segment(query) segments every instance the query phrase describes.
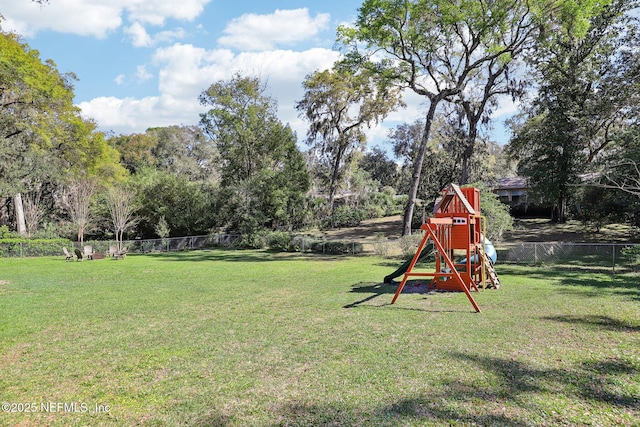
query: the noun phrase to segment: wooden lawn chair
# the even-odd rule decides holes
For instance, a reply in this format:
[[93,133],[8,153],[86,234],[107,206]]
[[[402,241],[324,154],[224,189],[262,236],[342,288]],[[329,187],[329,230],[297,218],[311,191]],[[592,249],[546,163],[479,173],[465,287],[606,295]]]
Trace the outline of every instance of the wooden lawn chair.
[[126,254],[128,250],[127,247],[123,247],[119,252],[118,250],[115,256],[115,259],[122,259],[126,257]]
[[87,259],[92,259],[93,253],[92,247],[88,245],[86,246],[84,246],[84,250],[83,257]]
[[62,250],[66,257],[66,261],[69,261],[73,259],[73,255],[70,253],[66,247],[63,247]]
[[117,252],[117,247],[115,245],[111,245],[109,248],[108,255],[110,257],[115,257],[118,251]]

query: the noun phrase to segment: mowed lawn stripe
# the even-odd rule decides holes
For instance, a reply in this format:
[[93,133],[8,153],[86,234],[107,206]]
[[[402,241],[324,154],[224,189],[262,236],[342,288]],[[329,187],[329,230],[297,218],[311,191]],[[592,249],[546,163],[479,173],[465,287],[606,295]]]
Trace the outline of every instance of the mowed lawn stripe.
[[473,293],[483,311],[477,315],[461,293],[404,293],[395,305],[389,305],[394,289],[379,283],[397,261],[371,257],[338,257],[217,250],[170,254],[132,255],[121,261],[102,260],[69,263],[59,259],[0,259],[0,388],[3,402],[79,402],[110,407],[109,412],[72,412],[0,413],[0,425],[443,425],[462,423],[517,425],[556,425],[560,424],[633,425],[639,414],[640,383],[638,289],[633,285],[638,276],[572,272],[552,267],[497,266],[504,288]]

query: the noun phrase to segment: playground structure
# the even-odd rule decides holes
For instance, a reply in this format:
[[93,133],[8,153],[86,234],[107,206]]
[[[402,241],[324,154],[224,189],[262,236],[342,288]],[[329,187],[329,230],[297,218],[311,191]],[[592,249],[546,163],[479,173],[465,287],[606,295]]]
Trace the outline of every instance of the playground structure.
[[[485,237],[486,225],[480,209],[480,192],[476,187],[461,188],[453,183],[443,190],[442,197],[434,209],[435,217],[427,219],[421,227],[424,233],[423,237],[412,259],[406,263],[393,273],[385,278],[385,283],[390,283],[393,277],[403,274],[403,278],[398,287],[391,304],[394,304],[410,277],[431,277],[430,288],[448,291],[463,291],[477,312],[481,311],[470,292],[484,288],[499,288],[500,282],[493,266],[496,256],[494,247]],[[435,272],[424,272],[416,271],[416,263],[432,252],[426,244],[432,240],[435,254]],[[458,262],[454,262],[456,255],[465,256]]]

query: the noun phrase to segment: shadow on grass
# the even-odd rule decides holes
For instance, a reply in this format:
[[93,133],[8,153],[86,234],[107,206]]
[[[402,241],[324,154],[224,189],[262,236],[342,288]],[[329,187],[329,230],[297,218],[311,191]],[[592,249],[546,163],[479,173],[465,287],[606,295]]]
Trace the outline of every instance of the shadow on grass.
[[448,408],[448,403],[439,395],[428,396],[423,395],[399,400],[392,403],[378,407],[372,407],[352,408],[337,404],[322,405],[306,403],[296,403],[286,404],[276,408],[277,413],[282,421],[276,425],[285,426],[341,426],[368,425],[382,427],[404,425],[428,425],[445,423],[449,425],[471,425],[517,427],[522,427],[529,424],[517,420],[513,420],[502,414],[467,414]]
[[[457,310],[437,308],[426,308],[404,307],[391,304],[392,298],[396,291],[399,283],[389,284],[370,282],[361,282],[354,285],[350,293],[368,294],[367,296],[352,303],[342,306],[346,309],[350,309],[360,307],[384,307],[392,309],[427,312],[466,312],[466,310]],[[427,281],[415,280],[408,280],[403,289],[402,294],[429,294],[437,291],[430,290]],[[367,304],[380,296],[385,296],[386,299],[384,303],[377,305]]]
[[[477,375],[453,378],[443,383],[429,385],[408,395],[405,391],[385,402],[354,404],[340,398],[324,403],[292,400],[272,405],[267,409],[274,426],[338,426],[369,425],[382,427],[404,425],[466,425],[520,427],[532,425],[533,420],[545,419],[544,425],[571,425],[580,424],[573,416],[571,408],[579,406],[582,412],[592,411],[592,422],[596,425],[611,425],[611,419],[604,418],[611,412],[602,405],[617,409],[631,417],[640,410],[640,400],[633,393],[635,386],[630,378],[640,373],[640,366],[630,358],[606,358],[575,363],[563,369],[539,367],[517,360],[460,352],[451,352],[443,356],[453,363],[459,362],[473,365],[484,377],[495,378],[491,381],[477,381]],[[210,425],[223,427],[237,423],[217,412],[198,419],[193,425],[200,426]],[[553,412],[549,412],[549,404],[559,404]]]
[[[353,286],[350,292],[353,293],[371,294],[364,298],[356,301],[353,303],[343,306],[343,308],[355,308],[376,298],[383,295],[388,295],[389,297],[388,305],[390,305],[391,299],[391,295],[394,295],[397,289],[398,283],[390,284],[371,282],[360,282]],[[424,294],[429,293],[428,287],[424,282],[418,281],[408,281],[403,289],[402,294],[411,293],[419,293]]]
[[[634,386],[632,376],[640,373],[640,366],[631,359],[615,358],[580,362],[564,369],[548,369],[531,366],[523,362],[510,359],[483,356],[461,353],[452,353],[451,356],[460,360],[474,363],[486,372],[492,372],[498,376],[500,380],[495,387],[485,387],[479,388],[471,382],[460,388],[465,391],[464,396],[470,392],[475,398],[492,399],[509,399],[518,402],[519,406],[535,411],[539,410],[529,402],[531,393],[538,394],[552,393],[557,396],[563,396],[572,401],[577,399],[597,404],[602,403],[632,411],[640,410],[640,399],[633,392]],[[450,390],[451,396],[457,399],[466,397]]]
[[[606,271],[602,271],[588,266],[575,266],[561,265],[539,266],[529,268],[525,270],[526,267],[510,265],[502,265],[496,268],[499,275],[525,275],[530,278],[557,282],[562,287],[580,289],[579,294],[587,296],[600,296],[602,291],[606,291],[635,300],[640,300],[640,286],[638,286],[638,277],[631,274],[619,274],[613,277],[610,270]],[[590,288],[592,292],[585,292],[585,288]]]
[[640,332],[640,326],[636,325],[632,325],[626,322],[607,316],[597,315],[575,316],[566,315],[568,316],[561,316],[545,317],[542,319],[565,323],[599,327],[610,331],[625,332]]
[[[453,378],[445,384],[427,388],[409,397],[400,397],[385,404],[368,406],[364,405],[354,407],[341,402],[322,404],[303,402],[289,402],[273,408],[274,415],[281,421],[276,425],[326,425],[339,426],[362,425],[390,426],[405,425],[467,425],[521,427],[530,425],[534,419],[545,419],[545,425],[570,425],[576,422],[571,413],[571,407],[582,401],[582,409],[593,407],[594,423],[605,424],[612,420],[598,417],[602,410],[602,404],[621,409],[631,416],[640,409],[639,399],[632,393],[633,383],[621,388],[619,384],[630,376],[638,374],[638,367],[628,360],[620,359],[608,359],[577,363],[565,369],[538,368],[523,362],[504,358],[483,356],[465,353],[450,353],[448,358],[474,364],[482,371],[494,374],[497,378],[495,382],[475,381],[473,375],[468,379]],[[550,414],[545,398],[555,402],[569,401],[566,412],[561,409]]]
[[314,261],[335,261],[348,259],[347,255],[342,256],[307,253],[291,252],[274,252],[255,250],[250,250],[228,249],[220,248],[213,250],[190,251],[180,252],[148,253],[143,255],[161,260],[172,261],[198,262],[207,261],[230,262],[263,262],[286,261],[301,261],[305,262]]

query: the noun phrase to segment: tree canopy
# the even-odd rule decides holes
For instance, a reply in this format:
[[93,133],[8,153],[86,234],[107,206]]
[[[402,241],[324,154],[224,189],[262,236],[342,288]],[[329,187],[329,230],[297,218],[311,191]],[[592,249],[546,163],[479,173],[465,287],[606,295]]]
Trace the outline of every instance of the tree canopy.
[[433,121],[439,104],[443,101],[454,101],[487,64],[498,63],[507,64],[513,60],[535,34],[536,15],[530,3],[542,9],[546,6],[545,2],[525,2],[506,0],[489,1],[485,0],[470,1],[466,0],[366,0],[361,7],[354,26],[343,26],[339,28],[338,37],[347,50],[347,58],[353,66],[366,67],[382,79],[411,90],[427,99],[428,107],[425,117],[421,143],[415,155],[407,205],[405,210],[403,234],[411,234],[411,220]]
[[510,144],[511,153],[520,159],[519,171],[530,179],[530,183],[543,199],[555,206],[554,220],[562,222],[567,218],[567,206],[576,185],[582,184],[583,174],[594,171],[591,164],[611,143],[617,134],[637,120],[639,74],[637,22],[626,14],[635,2],[617,0],[610,3],[607,8],[592,6],[595,13],[586,26],[584,22],[567,19],[566,24],[540,42],[536,57],[532,59],[539,85],[538,93],[525,117],[516,127],[516,134]]
[[289,126],[281,123],[277,117],[277,106],[275,101],[266,94],[266,86],[257,78],[235,75],[232,79],[219,81],[213,84],[200,95],[200,102],[211,109],[201,115],[201,125],[219,153],[221,188],[218,200],[219,221],[232,229],[248,232],[265,227],[274,228],[281,227],[290,228],[299,227],[304,197],[310,186],[310,180],[304,159],[297,147],[295,135]]
[[366,141],[363,127],[376,123],[383,119],[393,110],[402,104],[398,90],[375,81],[370,73],[362,70],[354,72],[349,66],[336,64],[333,69],[315,72],[307,76],[303,84],[305,91],[303,98],[295,106],[311,125],[307,134],[307,143],[313,146],[317,156],[328,164],[330,172],[329,185],[329,210],[332,211],[334,196],[339,185],[344,179],[344,172],[351,164],[355,152],[362,149]]

